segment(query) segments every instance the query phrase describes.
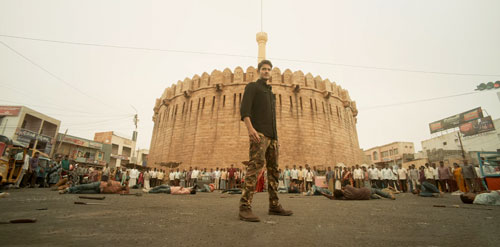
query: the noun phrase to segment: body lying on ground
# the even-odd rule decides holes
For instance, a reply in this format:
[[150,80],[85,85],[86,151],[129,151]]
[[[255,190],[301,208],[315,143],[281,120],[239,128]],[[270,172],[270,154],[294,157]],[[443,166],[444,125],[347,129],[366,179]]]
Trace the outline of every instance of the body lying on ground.
[[93,183],[77,185],[59,191],[62,195],[63,193],[80,194],[100,194],[98,193],[105,194],[129,194],[129,188],[127,184],[123,185],[117,181],[109,180],[107,181],[93,182]]
[[481,193],[477,194],[473,193],[467,193],[460,195],[460,197],[463,203],[470,204],[487,205],[491,205],[500,206],[500,190],[497,190],[493,191],[488,191]]
[[196,189],[195,187],[187,188],[179,186],[170,186],[165,184],[154,187],[148,190],[147,189],[143,189],[144,192],[151,193],[163,193],[175,195],[194,194],[196,194]]
[[439,191],[439,189],[433,184],[427,181],[423,181],[421,184],[420,189],[418,189],[418,188],[412,191],[412,193],[423,197],[442,197],[444,193]]
[[363,200],[376,199],[380,199],[381,197],[390,199],[395,200],[394,194],[384,192],[378,189],[370,188],[362,187],[364,188],[356,188],[350,185],[348,185],[339,190],[334,190],[333,194],[327,189],[314,186],[313,185],[314,189],[326,197],[333,200]]

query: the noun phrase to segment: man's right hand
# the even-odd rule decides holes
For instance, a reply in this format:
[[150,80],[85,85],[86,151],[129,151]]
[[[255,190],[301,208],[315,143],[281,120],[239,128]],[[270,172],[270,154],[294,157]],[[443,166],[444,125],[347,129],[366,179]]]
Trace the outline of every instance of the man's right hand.
[[251,128],[248,132],[250,139],[252,142],[259,143],[260,141],[260,137],[258,133],[255,129]]

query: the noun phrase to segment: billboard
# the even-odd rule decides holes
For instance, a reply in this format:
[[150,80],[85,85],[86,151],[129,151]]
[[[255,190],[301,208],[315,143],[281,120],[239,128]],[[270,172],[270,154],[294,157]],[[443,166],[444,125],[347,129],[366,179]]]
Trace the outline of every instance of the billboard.
[[22,107],[10,106],[0,106],[0,116],[18,116],[20,112],[21,108]]
[[477,119],[460,125],[460,132],[465,136],[469,136],[478,134],[490,131],[495,130],[495,129],[491,116],[490,116],[482,118],[478,119]]
[[458,114],[452,116],[441,120],[430,123],[429,126],[431,134],[434,133],[445,130],[459,127],[462,124],[475,120],[482,118],[483,118],[483,113],[481,107],[479,107],[474,109]]

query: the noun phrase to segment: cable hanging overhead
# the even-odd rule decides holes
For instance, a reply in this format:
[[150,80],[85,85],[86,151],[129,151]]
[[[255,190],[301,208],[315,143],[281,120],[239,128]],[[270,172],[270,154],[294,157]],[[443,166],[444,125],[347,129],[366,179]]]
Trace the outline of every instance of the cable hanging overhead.
[[[155,48],[139,47],[127,46],[113,45],[93,43],[75,42],[55,40],[34,38],[0,34],[0,37],[4,37],[18,39],[47,42],[65,44],[112,48],[136,50],[165,52],[180,53],[190,54],[211,55],[233,57],[250,58],[254,59],[258,57],[253,56],[237,54],[221,53],[194,51]],[[292,62],[315,64],[328,65],[342,67],[346,67],[364,69],[376,70],[391,71],[402,72],[417,73],[432,74],[445,75],[468,76],[500,77],[500,73],[498,74],[463,73],[433,71],[419,70],[405,69],[386,67],[373,66],[357,65],[340,63],[316,61],[295,59],[290,59],[274,57],[270,57],[269,59],[281,61]]]

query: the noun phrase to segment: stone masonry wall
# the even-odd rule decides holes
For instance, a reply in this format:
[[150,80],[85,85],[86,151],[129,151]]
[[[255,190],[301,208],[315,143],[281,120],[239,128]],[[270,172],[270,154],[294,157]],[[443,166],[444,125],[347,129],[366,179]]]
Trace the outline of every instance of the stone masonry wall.
[[[192,78],[187,78],[166,89],[160,98],[156,100],[153,119],[154,125],[148,161],[148,167],[158,167],[160,162],[182,162],[181,168],[196,166],[204,168],[226,167],[234,163],[238,168],[242,161],[248,160],[249,137],[245,125],[240,119],[239,109],[242,96],[246,84],[259,78],[255,67],[248,67],[245,73],[242,68],[238,67],[233,72],[227,68],[223,71],[214,70],[211,74],[204,73],[200,76],[196,75]],[[332,166],[340,162],[350,165],[362,162],[363,157],[360,153],[356,125],[357,110],[355,101],[351,100],[347,91],[327,79],[323,80],[320,76],[305,75],[300,71],[293,72],[287,69],[283,73],[277,68],[273,68],[270,82],[276,97],[276,107],[278,134],[280,146],[280,167],[294,164],[299,165]]]

